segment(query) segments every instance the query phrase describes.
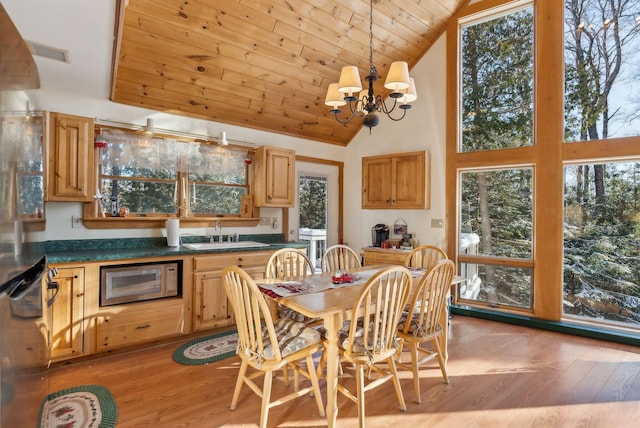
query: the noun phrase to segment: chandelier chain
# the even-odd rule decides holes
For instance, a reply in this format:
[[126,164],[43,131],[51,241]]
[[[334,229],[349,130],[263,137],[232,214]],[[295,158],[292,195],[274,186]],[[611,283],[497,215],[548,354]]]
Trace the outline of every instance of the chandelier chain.
[[370,15],[369,36],[369,43],[370,51],[369,58],[370,66],[373,66],[373,0],[370,0]]

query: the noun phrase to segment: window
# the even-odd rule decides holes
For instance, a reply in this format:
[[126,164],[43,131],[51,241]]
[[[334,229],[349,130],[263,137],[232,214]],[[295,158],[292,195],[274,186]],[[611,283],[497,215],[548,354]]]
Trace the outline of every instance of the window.
[[[598,320],[605,320],[640,325],[640,237],[640,163],[620,163],[571,165],[565,167],[564,256],[564,292],[563,309],[566,314]],[[597,186],[598,178],[594,171],[597,166],[603,171],[601,184]],[[603,190],[599,195],[598,186]]]
[[195,216],[240,216],[242,196],[248,193],[248,166],[244,161],[246,150],[216,146],[203,142],[190,142],[167,138],[151,137],[109,129],[100,133],[108,145],[101,149],[100,181],[103,209],[112,216],[117,216],[120,207],[127,207],[130,214],[144,216],[149,215],[190,217]]
[[533,7],[527,6],[526,8],[487,18],[483,16],[466,23],[461,27],[461,105],[461,151],[491,150],[527,146],[533,143]]
[[[14,142],[13,146],[21,152],[17,157],[20,162],[16,165],[3,165],[2,171],[7,171],[14,167],[16,172],[17,202],[16,212],[21,220],[43,218],[44,214],[43,155],[43,117],[38,115],[2,118],[3,138]],[[2,161],[8,161],[12,157],[4,155]],[[19,137],[21,141],[13,141]],[[3,192],[6,187],[2,185]]]
[[466,168],[459,169],[459,238],[470,244],[459,248],[460,271],[467,275],[468,281],[461,288],[459,298],[494,307],[504,306],[531,311],[533,302],[533,192],[534,168],[515,166],[495,152],[532,146],[534,142],[533,123],[534,80],[533,75],[533,7],[527,4],[489,14],[474,15],[460,24],[460,101],[459,124],[460,146],[456,148],[457,153],[475,152],[483,161],[482,169]]
[[[532,263],[532,188],[533,174],[531,168],[482,171],[466,171],[461,174],[462,205],[461,214],[462,233],[476,245],[472,254],[467,246],[463,259],[468,261],[461,270],[475,273],[461,289],[460,298],[487,303],[492,306],[505,305],[531,309],[532,298],[531,281],[532,273],[530,268],[511,267],[507,265],[517,262],[504,259],[522,259],[518,262]],[[474,256],[484,257],[482,262],[472,263],[480,258]]]
[[[640,2],[605,2],[594,0],[522,0],[479,1],[464,8],[450,24],[447,32],[448,42],[447,76],[461,76],[449,91],[447,127],[447,184],[448,242],[448,253],[457,258],[460,273],[469,278],[460,291],[464,303],[493,311],[523,313],[539,319],[597,324],[601,328],[640,332],[640,274],[637,261],[640,255],[640,192],[637,185],[640,178],[640,100],[638,96],[640,79]],[[505,68],[518,77],[510,80]]]
[[636,1],[566,0],[565,5],[565,104],[566,140],[570,142],[640,135],[640,114],[638,108],[640,101],[640,81],[637,74],[640,69],[640,4]]

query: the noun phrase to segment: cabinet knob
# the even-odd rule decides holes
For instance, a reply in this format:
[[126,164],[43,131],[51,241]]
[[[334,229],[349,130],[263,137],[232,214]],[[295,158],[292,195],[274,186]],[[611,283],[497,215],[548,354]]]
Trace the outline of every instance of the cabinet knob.
[[146,324],[144,325],[135,327],[137,328],[135,329],[140,330],[145,329],[150,327],[150,324]]

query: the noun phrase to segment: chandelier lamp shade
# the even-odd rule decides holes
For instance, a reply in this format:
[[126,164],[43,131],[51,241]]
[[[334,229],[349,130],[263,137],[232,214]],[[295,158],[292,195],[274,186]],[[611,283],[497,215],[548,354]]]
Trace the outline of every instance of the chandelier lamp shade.
[[[414,79],[409,76],[408,64],[404,61],[396,61],[391,64],[384,86],[390,92],[389,97],[394,102],[388,107],[382,95],[374,93],[374,83],[379,78],[376,68],[373,64],[373,0],[370,3],[369,50],[369,72],[365,79],[367,87],[366,92],[362,93],[363,87],[358,68],[354,65],[343,66],[338,83],[331,83],[328,88],[325,100],[325,104],[331,108],[330,112],[334,115],[336,121],[344,125],[348,124],[356,117],[361,118],[363,126],[368,127],[371,133],[371,128],[379,124],[378,112],[388,116],[391,120],[398,121],[404,118],[407,110],[411,108],[410,103],[416,100],[417,96]],[[347,117],[343,119],[339,116],[342,112],[341,107],[348,106]],[[393,114],[397,107],[402,113]]]

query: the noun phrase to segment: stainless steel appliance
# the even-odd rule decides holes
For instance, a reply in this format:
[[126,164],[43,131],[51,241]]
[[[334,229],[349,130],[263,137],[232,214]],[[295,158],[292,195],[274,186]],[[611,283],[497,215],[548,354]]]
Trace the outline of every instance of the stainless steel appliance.
[[384,224],[377,224],[372,227],[371,231],[372,239],[372,246],[377,247],[381,247],[382,243],[389,238],[389,227]]
[[161,298],[178,296],[181,288],[181,281],[182,261],[170,261],[168,262],[146,263],[106,266],[101,266],[100,285],[100,305],[104,306],[149,300]]
[[48,330],[43,310],[47,303],[43,299],[43,276],[47,269],[47,261],[39,245],[26,245],[22,218],[18,216],[20,183],[18,177],[20,167],[32,157],[24,142],[33,137],[32,114],[39,109],[41,96],[38,70],[28,48],[1,3],[0,6],[0,110],[0,383],[0,427],[36,426],[40,400],[46,393],[46,382],[42,380],[46,372]]

